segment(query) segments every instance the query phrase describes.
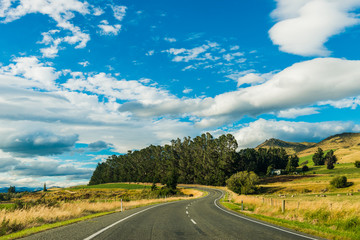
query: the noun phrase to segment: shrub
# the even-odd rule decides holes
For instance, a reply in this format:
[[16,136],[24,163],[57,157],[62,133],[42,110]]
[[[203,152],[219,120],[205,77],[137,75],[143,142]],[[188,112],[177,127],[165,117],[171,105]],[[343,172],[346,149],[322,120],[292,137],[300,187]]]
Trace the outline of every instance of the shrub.
[[306,165],[305,164],[302,168],[302,172],[305,172],[309,170],[309,167]]
[[347,178],[344,176],[336,176],[338,177],[334,177],[330,182],[331,185],[337,188],[343,188],[347,186]]
[[259,180],[259,177],[253,172],[243,171],[237,173],[233,175],[226,181],[227,185],[228,188],[236,193],[241,194],[246,194],[253,193],[255,192],[257,188],[257,184]]
[[360,161],[355,161],[355,167],[360,168]]

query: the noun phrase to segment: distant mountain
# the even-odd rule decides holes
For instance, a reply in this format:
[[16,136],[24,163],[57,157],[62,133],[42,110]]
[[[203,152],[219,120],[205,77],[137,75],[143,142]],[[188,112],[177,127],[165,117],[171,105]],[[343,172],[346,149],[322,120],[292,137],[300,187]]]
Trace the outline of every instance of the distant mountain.
[[[37,187],[38,188],[28,187],[15,187],[16,192],[34,192],[43,190],[43,188]],[[0,193],[7,193],[9,188],[10,187],[2,187],[4,188],[0,188]]]
[[256,149],[263,148],[269,148],[273,147],[278,148],[283,148],[289,153],[287,154],[292,154],[297,153],[304,150],[312,147],[316,145],[316,143],[303,142],[299,143],[293,142],[288,142],[273,138],[266,140],[265,142],[256,147]]
[[281,147],[283,148],[290,154],[296,153],[300,157],[309,155],[315,153],[320,146],[324,151],[334,149],[332,150],[336,150],[335,153],[338,158],[339,162],[345,163],[348,162],[353,162],[356,160],[360,160],[360,133],[344,133],[331,136],[317,143],[299,142],[301,143],[292,142],[288,142],[273,138],[268,140],[256,147],[256,149],[260,148]]

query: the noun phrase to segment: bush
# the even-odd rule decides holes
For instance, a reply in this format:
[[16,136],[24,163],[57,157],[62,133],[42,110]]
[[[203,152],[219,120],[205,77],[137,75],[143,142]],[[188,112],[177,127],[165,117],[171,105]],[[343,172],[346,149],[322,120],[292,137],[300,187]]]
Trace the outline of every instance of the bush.
[[257,189],[257,184],[259,180],[259,177],[253,172],[243,171],[237,173],[233,175],[226,181],[227,185],[228,188],[236,193],[241,194],[245,194],[254,193]]
[[355,167],[360,168],[360,161],[355,161]]
[[302,172],[304,172],[309,171],[309,167],[306,165],[305,164],[302,168]]
[[344,176],[336,176],[338,177],[334,177],[331,181],[330,184],[335,187],[338,188],[342,188],[347,187],[347,178]]

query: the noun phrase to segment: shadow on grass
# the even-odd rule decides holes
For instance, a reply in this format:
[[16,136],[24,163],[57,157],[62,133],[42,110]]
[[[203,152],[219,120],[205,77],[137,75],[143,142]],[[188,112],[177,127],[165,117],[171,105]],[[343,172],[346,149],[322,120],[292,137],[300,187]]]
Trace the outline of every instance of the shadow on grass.
[[279,182],[289,182],[297,180],[299,180],[307,178],[312,178],[317,176],[313,175],[281,175],[279,176],[265,177],[260,180],[260,184],[276,183]]
[[286,189],[283,187],[261,187],[257,190],[256,194],[272,194],[281,190]]

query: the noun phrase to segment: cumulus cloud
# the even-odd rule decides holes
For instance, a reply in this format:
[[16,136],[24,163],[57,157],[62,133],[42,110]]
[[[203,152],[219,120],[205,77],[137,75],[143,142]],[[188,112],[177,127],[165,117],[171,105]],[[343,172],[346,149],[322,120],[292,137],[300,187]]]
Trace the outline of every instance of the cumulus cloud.
[[104,35],[118,35],[119,31],[121,30],[121,26],[120,24],[110,25],[109,25],[108,21],[104,20],[97,26],[101,29],[101,34]]
[[[89,5],[87,2],[83,2],[76,0],[39,0],[37,1],[23,0],[17,1],[2,1],[0,8],[0,18],[2,19],[2,23],[8,23],[16,20],[26,15],[39,13],[40,14],[47,15],[55,21],[59,29],[72,32],[64,37],[56,36],[58,37],[52,37],[55,35],[59,35],[60,31],[58,29],[43,33],[43,41],[39,42],[49,46],[51,47],[40,49],[44,57],[52,58],[56,57],[58,52],[60,43],[65,42],[72,45],[77,44],[75,48],[84,48],[90,39],[90,35],[82,31],[79,27],[74,25],[70,20],[74,19],[76,13],[83,15],[90,14]],[[96,11],[92,14],[97,15],[100,11]]]
[[325,105],[329,105],[336,108],[340,109],[347,108],[356,109],[360,104],[360,96],[357,97],[347,98],[336,101],[331,100],[327,101],[322,101],[317,104],[321,106]]
[[125,6],[111,6],[112,9],[114,13],[114,17],[119,21],[122,21],[126,14],[127,7]]
[[159,114],[182,114],[186,113],[200,118],[198,125],[202,127],[206,127],[217,126],[222,123],[227,123],[241,118],[246,115],[251,116],[257,116],[261,114],[275,112],[292,108],[298,108],[315,104],[320,101],[333,100],[338,100],[352,96],[358,96],[360,92],[360,86],[357,81],[360,77],[360,61],[353,61],[341,59],[329,58],[320,58],[298,63],[297,63],[272,76],[271,79],[262,84],[245,88],[241,88],[236,91],[224,93],[211,98],[197,99],[170,99],[166,102],[161,104],[151,104],[145,105],[140,103],[132,102],[128,106],[127,110],[139,115],[152,113]]
[[41,155],[39,156],[61,154],[71,150],[78,139],[78,135],[58,135],[51,132],[41,131],[36,132],[24,133],[16,133],[5,138],[1,140],[0,145],[0,149],[5,152],[8,152],[17,156],[30,156]]
[[93,93],[104,95],[109,97],[113,97],[117,99],[128,100],[133,100],[138,101],[145,104],[157,104],[161,103],[170,99],[176,98],[167,91],[153,86],[146,86],[143,82],[142,84],[143,79],[138,81],[136,80],[118,80],[110,75],[103,73],[98,74],[89,76],[87,78],[83,77],[70,79],[62,85],[72,91],[89,91]]
[[280,50],[286,52],[303,56],[326,56],[330,54],[324,45],[330,37],[340,33],[348,27],[356,25],[360,23],[359,18],[351,12],[360,6],[360,0],[344,0],[340,1],[326,0],[295,0],[291,1],[285,0],[277,0],[277,7],[271,15],[279,21],[268,32],[273,43],[280,46]]
[[238,82],[237,85],[239,87],[244,84],[249,84],[254,85],[259,83],[263,83],[266,79],[259,74],[255,73],[250,73],[238,78],[237,81]]
[[81,61],[83,62],[79,62],[77,63],[84,67],[86,67],[90,64],[89,61]]
[[178,41],[174,38],[166,37],[165,36],[164,40],[171,43],[174,42]]
[[95,152],[110,148],[110,147],[114,146],[112,144],[104,142],[105,141],[99,141],[91,143],[88,146],[88,147],[90,150]]
[[198,47],[196,47],[191,49],[179,48],[181,49],[173,48],[163,51],[175,56],[172,60],[172,61],[177,62],[188,62],[194,60],[200,60],[205,58],[200,58],[199,55],[205,52],[209,49],[218,47],[218,45],[217,43],[209,42],[206,44],[204,44]]
[[193,91],[193,89],[187,88],[186,87],[183,91],[184,94],[187,94]]
[[278,117],[283,118],[292,118],[292,119],[296,118],[300,116],[303,116],[317,114],[319,113],[318,108],[314,108],[308,107],[310,108],[293,108],[285,110],[281,110],[277,115]]
[[0,158],[0,172],[6,172],[11,170],[20,163],[20,161],[16,159],[12,158]]
[[329,122],[319,122],[315,123],[301,122],[281,121],[260,119],[256,121],[243,126],[239,130],[231,132],[238,142],[240,148],[251,148],[257,146],[266,140],[272,138],[276,138],[287,141],[302,142],[300,141],[317,142],[331,135],[347,132],[357,131],[360,126],[350,122],[339,122],[335,121]]
[[36,87],[48,90],[55,88],[55,80],[59,77],[60,73],[55,71],[53,67],[49,66],[49,64],[41,63],[38,58],[34,57],[20,57],[18,58],[14,58],[13,61],[14,63],[7,65],[9,66],[4,66],[0,68],[0,79],[2,74],[5,78],[5,76],[19,76],[29,80],[27,82],[26,84],[24,80],[17,84],[16,85],[17,81],[8,82],[8,83],[1,82],[0,85],[4,84],[5,85],[13,85],[24,86],[31,85],[31,87]]
[[82,168],[78,168],[72,165],[66,164],[62,164],[56,161],[44,161],[38,160],[36,161],[24,162],[21,164],[16,165],[12,171],[12,174],[19,176],[29,176],[44,177],[46,176],[50,177],[57,176],[65,176],[68,178],[72,179],[76,176],[77,179],[89,179],[93,173],[93,169]]

